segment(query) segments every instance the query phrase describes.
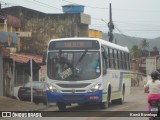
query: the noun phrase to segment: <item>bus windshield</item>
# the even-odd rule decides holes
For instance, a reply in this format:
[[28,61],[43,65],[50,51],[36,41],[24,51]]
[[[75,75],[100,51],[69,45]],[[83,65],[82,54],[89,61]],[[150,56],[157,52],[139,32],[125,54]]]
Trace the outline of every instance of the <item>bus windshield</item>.
[[98,51],[90,51],[87,50],[83,51],[68,51],[50,52],[48,53],[47,70],[48,71],[47,74],[50,79],[65,81],[75,81],[86,80],[95,79],[99,77],[101,73],[100,62],[100,52]]

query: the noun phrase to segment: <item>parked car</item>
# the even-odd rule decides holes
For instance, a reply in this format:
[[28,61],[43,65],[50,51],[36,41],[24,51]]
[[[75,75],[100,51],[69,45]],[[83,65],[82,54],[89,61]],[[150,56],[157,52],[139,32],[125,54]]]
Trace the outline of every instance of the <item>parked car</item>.
[[[40,103],[44,103],[46,106],[47,102],[47,93],[46,95],[47,86],[46,82],[33,81],[32,83],[33,89],[33,102],[37,104]],[[20,100],[25,101],[31,101],[31,82],[27,82],[24,86],[19,88],[18,92],[18,96]]]

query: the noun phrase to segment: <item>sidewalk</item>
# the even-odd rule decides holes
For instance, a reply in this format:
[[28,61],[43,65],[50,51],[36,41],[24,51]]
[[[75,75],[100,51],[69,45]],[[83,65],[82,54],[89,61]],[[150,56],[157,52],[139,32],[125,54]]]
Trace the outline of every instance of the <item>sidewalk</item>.
[[37,105],[37,104],[29,102],[17,100],[18,99],[14,99],[7,97],[0,96],[0,111],[31,111],[43,109],[47,108],[47,106],[42,104]]

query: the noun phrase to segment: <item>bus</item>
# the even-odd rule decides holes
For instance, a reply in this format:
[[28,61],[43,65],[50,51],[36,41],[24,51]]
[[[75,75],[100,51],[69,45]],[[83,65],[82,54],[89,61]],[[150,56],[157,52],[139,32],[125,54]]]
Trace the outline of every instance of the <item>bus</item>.
[[115,101],[121,104],[124,102],[124,97],[130,93],[131,84],[130,69],[130,62],[129,51],[127,47],[123,47],[119,45],[97,38],[85,38],[76,37],[72,38],[67,38],[53,39],[49,41],[47,52],[47,59],[46,57],[47,65],[47,78],[48,88],[47,93],[48,103],[56,103],[59,110],[65,110],[67,105],[69,105],[77,103],[78,105],[97,104],[100,108],[104,109],[108,107],[109,103]]

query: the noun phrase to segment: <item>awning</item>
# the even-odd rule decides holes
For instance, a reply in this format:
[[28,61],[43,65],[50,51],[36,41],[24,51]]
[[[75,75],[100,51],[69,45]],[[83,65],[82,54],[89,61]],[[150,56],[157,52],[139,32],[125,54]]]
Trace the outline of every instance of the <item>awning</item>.
[[42,57],[37,55],[21,54],[17,53],[12,53],[11,55],[10,53],[10,58],[19,63],[27,63],[31,58],[37,63],[42,63]]

